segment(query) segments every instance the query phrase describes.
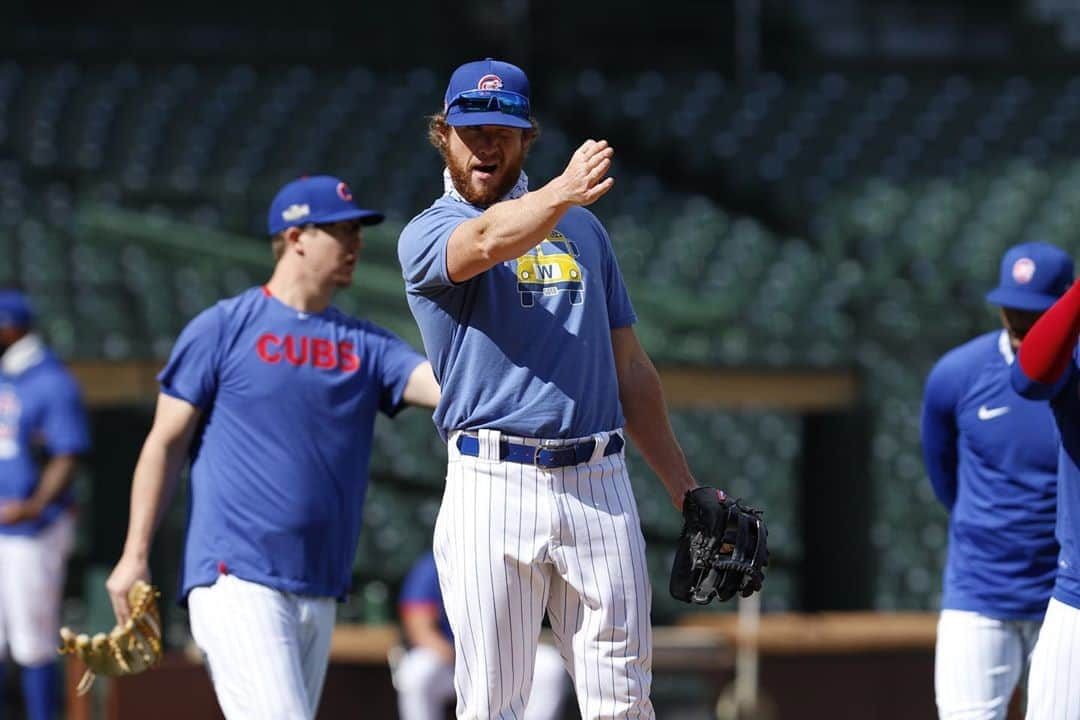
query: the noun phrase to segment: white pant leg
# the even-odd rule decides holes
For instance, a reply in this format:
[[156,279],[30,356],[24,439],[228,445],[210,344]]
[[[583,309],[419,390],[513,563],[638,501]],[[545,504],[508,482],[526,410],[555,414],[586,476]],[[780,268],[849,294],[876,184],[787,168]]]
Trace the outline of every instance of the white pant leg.
[[562,711],[568,688],[568,677],[563,660],[558,650],[551,645],[540,643],[537,648],[532,687],[525,713],[524,720],[556,720],[562,717]]
[[1012,694],[1027,665],[1029,649],[1027,641],[1031,634],[1022,633],[1022,623],[991,618],[975,612],[943,610],[939,618],[935,656],[935,691],[940,720],[1004,720]]
[[314,703],[308,694],[307,681],[301,659],[303,652],[300,624],[300,610],[294,596],[228,575],[222,575],[213,586],[192,589],[188,599],[192,635],[204,654],[221,709],[228,720],[312,720]]
[[413,648],[405,654],[395,672],[395,682],[398,694],[398,703],[400,720],[442,720],[446,703],[455,696],[453,665],[444,661],[438,653],[426,648]]
[[535,467],[460,456],[451,437],[447,483],[435,530],[435,555],[446,612],[455,636],[455,683],[458,717],[473,720],[521,720],[532,682],[534,658],[550,580],[551,567],[547,562],[547,545],[551,535],[551,503],[547,483]]
[[316,716],[328,666],[330,646],[335,623],[337,604],[334,598],[316,597],[294,597],[300,606],[301,663],[311,714]]
[[74,543],[75,521],[71,513],[64,513],[36,536],[14,536],[0,535],[0,658],[4,657],[5,645],[9,646],[13,660],[21,666],[38,666],[55,660],[60,620],[60,608],[68,558]]
[[1027,695],[1027,720],[1080,720],[1080,610],[1051,598],[1032,656]]
[[557,547],[552,550],[558,577],[553,579],[548,609],[550,623],[565,657],[572,657],[571,672],[583,720],[603,718],[656,718],[650,699],[652,642],[650,619],[651,589],[639,516],[623,457],[616,455],[593,462],[553,472],[561,517],[561,535],[556,539]]

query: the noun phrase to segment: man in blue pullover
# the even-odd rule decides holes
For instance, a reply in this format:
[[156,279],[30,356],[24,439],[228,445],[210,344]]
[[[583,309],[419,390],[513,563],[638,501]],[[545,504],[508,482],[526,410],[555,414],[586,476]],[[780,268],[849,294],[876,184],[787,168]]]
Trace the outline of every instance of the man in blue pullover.
[[1073,283],[1073,260],[1060,249],[1044,243],[1026,243],[1009,248],[1002,259],[1000,283],[986,298],[1000,307],[1003,329],[986,333],[946,353],[933,368],[926,383],[922,421],[922,444],[927,471],[936,494],[949,513],[949,541],[935,659],[935,698],[941,720],[977,719],[1003,720],[1012,694],[1027,666],[1054,585],[1058,547],[1054,536],[1058,442],[1053,416],[1048,405],[1018,396],[1010,384],[1011,366],[1029,328]]

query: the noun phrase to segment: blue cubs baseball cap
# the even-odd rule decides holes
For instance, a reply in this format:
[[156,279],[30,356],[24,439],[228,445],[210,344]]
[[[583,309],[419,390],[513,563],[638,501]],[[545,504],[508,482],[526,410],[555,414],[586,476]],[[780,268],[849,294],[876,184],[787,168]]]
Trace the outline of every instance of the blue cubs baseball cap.
[[384,213],[359,207],[354,203],[352,193],[348,185],[336,177],[320,175],[300,178],[285,185],[277,194],[271,204],[268,215],[268,232],[273,236],[289,227],[357,219],[364,225],[374,225],[383,221]]
[[1002,307],[1031,311],[1044,311],[1053,305],[1074,282],[1074,261],[1066,252],[1056,246],[1042,242],[1029,242],[1013,246],[1007,250],[1002,259],[999,285],[987,294],[986,298],[989,302]]
[[27,328],[32,324],[33,314],[28,299],[24,293],[14,290],[0,290],[0,327],[10,327]]
[[447,124],[453,126],[499,125],[527,129],[531,128],[530,85],[527,76],[519,67],[509,63],[489,58],[464,64],[455,70],[450,79],[444,99]]

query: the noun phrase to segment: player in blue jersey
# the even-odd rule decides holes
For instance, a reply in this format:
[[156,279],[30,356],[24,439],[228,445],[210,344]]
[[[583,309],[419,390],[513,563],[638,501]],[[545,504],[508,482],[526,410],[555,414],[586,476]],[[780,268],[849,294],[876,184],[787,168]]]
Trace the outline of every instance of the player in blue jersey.
[[[395,668],[394,685],[397,690],[400,720],[442,720],[446,703],[454,698],[453,669],[454,658],[453,637],[443,602],[433,553],[429,552],[417,559],[404,582],[400,593],[399,610],[403,633],[409,648]],[[531,694],[522,720],[555,720],[561,717],[567,689],[567,675],[558,651],[550,645],[542,643],[538,645]]]
[[434,406],[440,394],[428,363],[402,340],[373,324],[347,316],[330,303],[334,291],[350,285],[361,244],[362,227],[382,221],[382,214],[357,207],[347,185],[334,177],[316,176],[288,183],[271,203],[268,225],[277,262],[270,281],[202,311],[182,332],[160,377],[161,388],[154,420],[134,472],[129,529],[123,555],[106,584],[119,621],[128,618],[126,592],[135,580],[148,578],[147,557],[155,528],[190,454],[190,507],[182,567],[182,598],[189,607],[192,635],[205,655],[220,705],[228,718],[314,718],[325,674],[337,600],[348,594],[366,487],[374,421],[378,410],[393,416],[405,403]]
[[1060,546],[1056,579],[1042,628],[1032,657],[1028,689],[1028,720],[1080,720],[1080,596],[1080,361],[1076,352],[1080,325],[1080,284],[1075,284],[1033,326],[1027,336],[1012,370],[1013,385],[1018,392],[1029,398],[1049,400],[1057,423],[1060,441],[1056,535]]
[[531,116],[529,82],[520,67],[490,59],[465,64],[452,73],[442,110],[431,119],[429,137],[445,161],[444,194],[408,224],[398,242],[409,303],[444,392],[433,418],[448,444],[449,462],[445,493],[435,529],[435,553],[444,601],[455,638],[455,679],[458,717],[521,718],[529,695],[538,636],[545,611],[574,682],[582,718],[652,718],[650,586],[639,516],[624,462],[624,429],[662,480],[676,509],[696,483],[669,423],[658,374],[634,334],[635,316],[607,232],[587,207],[610,190],[612,149],[605,140],[583,142],[560,175],[532,192],[521,166],[537,131]]
[[1025,399],[1013,392],[1010,379],[1016,353],[1033,323],[1073,282],[1073,262],[1064,251],[1044,243],[1026,243],[1010,248],[1002,259],[999,285],[987,295],[988,301],[1001,307],[1002,330],[986,333],[947,353],[935,366],[926,381],[922,421],[922,442],[926,467],[936,495],[949,512],[949,540],[935,658],[935,697],[941,720],[973,719],[1004,720],[1015,687],[1025,672],[1054,583],[1058,546],[1054,537],[1058,444],[1053,416],[1046,404]]
[[[0,716],[3,712],[4,658],[9,655],[19,665],[26,715],[32,720],[53,720],[59,708],[59,677],[56,662],[56,641],[60,625],[60,610],[67,560],[74,543],[74,520],[70,487],[79,456],[90,448],[88,422],[77,382],[33,330],[31,307],[23,293],[11,290],[0,291]],[[37,459],[43,453],[47,458],[42,466]]]

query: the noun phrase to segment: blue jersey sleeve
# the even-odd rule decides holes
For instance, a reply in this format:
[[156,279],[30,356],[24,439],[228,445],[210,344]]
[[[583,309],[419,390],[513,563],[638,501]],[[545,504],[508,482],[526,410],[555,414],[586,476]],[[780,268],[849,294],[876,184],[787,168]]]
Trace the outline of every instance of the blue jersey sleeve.
[[52,384],[46,399],[47,404],[44,418],[40,430],[44,437],[46,447],[52,455],[80,454],[90,449],[89,425],[79,386],[71,376],[64,372]]
[[402,230],[398,245],[398,253],[407,291],[424,293],[457,285],[450,279],[447,267],[447,251],[449,238],[457,227],[468,218],[437,205],[419,215]]
[[957,495],[958,431],[956,420],[956,410],[962,390],[963,370],[955,355],[949,354],[940,360],[931,371],[925,385],[921,426],[921,436],[924,461],[931,484],[937,497],[951,513]]
[[407,343],[389,331],[382,330],[383,340],[380,357],[380,380],[381,384],[380,401],[380,410],[391,417],[403,408],[403,395],[411,373],[427,359],[418,353]]
[[633,307],[620,270],[610,238],[603,226],[596,218],[591,217],[602,240],[604,255],[604,280],[609,322],[609,327],[613,329],[631,326],[637,322],[637,317]]
[[224,328],[224,315],[220,307],[215,305],[199,314],[184,328],[176,342],[168,362],[158,376],[162,392],[191,404],[205,410],[212,402],[217,389],[219,359],[223,344],[221,340]]
[[411,604],[435,604],[441,608],[442,600],[436,566],[433,553],[429,552],[417,560],[403,582],[399,598],[399,604],[403,606]]

